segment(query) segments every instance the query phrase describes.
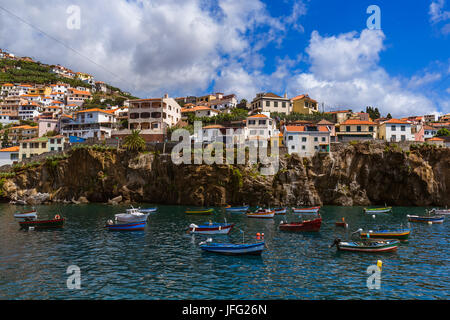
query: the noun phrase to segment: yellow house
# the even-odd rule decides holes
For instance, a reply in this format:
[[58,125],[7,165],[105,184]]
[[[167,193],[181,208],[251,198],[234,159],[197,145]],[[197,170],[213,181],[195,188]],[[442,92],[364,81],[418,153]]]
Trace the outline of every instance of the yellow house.
[[49,96],[52,92],[52,88],[49,86],[44,86],[46,87],[37,88],[33,88],[29,89],[28,94],[31,95]]
[[19,153],[19,161],[23,159],[28,158],[45,153],[51,151],[63,151],[64,147],[64,143],[66,139],[64,136],[60,135],[59,136],[49,137],[42,137],[20,141],[19,148],[20,146]]
[[354,119],[349,119],[336,125],[336,135],[338,141],[366,140],[370,139],[375,139],[377,136],[377,128],[378,130],[377,124],[371,121],[367,121]]
[[93,79],[93,76],[89,74],[80,72],[77,72],[76,75],[76,77],[82,81],[91,80]]
[[196,98],[196,103],[203,102],[209,102],[216,99],[216,96],[214,95],[208,94],[210,95],[207,95],[199,97]]
[[318,108],[318,104],[316,100],[312,99],[307,95],[309,94],[302,94],[291,99],[293,104],[292,105],[292,112],[303,114],[312,114],[319,111]]
[[38,136],[38,126],[20,125],[22,126],[17,126],[6,129],[5,129],[8,133],[8,139],[14,144],[21,140],[33,138]]

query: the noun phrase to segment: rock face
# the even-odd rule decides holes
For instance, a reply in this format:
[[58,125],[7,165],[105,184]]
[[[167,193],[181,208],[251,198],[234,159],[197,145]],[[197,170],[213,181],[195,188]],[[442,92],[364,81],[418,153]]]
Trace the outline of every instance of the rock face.
[[355,205],[386,204],[390,205],[421,206],[429,205],[450,206],[450,148],[424,148],[409,152],[363,143],[346,146],[331,154],[319,154],[310,159],[293,155],[280,157],[279,171],[274,176],[262,176],[255,165],[174,165],[169,156],[161,156],[150,153],[136,155],[123,151],[97,151],[86,149],[73,150],[68,158],[60,161],[55,165],[45,164],[19,172],[13,177],[3,179],[2,200],[24,200],[30,203],[63,202],[83,203],[90,202],[117,203],[144,202],[206,206],[230,204],[271,205]]

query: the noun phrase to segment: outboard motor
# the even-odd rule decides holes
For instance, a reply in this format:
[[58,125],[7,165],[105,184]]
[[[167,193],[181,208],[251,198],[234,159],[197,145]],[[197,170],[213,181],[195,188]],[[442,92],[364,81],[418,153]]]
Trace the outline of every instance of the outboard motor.
[[341,239],[340,238],[336,238],[333,243],[334,244],[330,245],[330,249],[331,248],[335,245],[338,246],[341,241]]

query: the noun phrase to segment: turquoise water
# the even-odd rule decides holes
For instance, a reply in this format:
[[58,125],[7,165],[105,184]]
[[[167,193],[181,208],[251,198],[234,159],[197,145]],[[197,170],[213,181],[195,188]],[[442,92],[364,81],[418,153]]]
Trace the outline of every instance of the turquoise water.
[[[124,233],[109,232],[103,229],[106,219],[113,219],[113,214],[123,212],[125,208],[102,205],[54,205],[37,207],[40,218],[49,218],[58,213],[68,219],[64,230],[36,231],[21,231],[12,214],[25,208],[2,203],[0,207],[0,299],[448,299],[450,286],[449,263],[449,221],[434,225],[411,223],[413,230],[408,243],[401,245],[397,252],[378,254],[337,252],[328,247],[336,237],[345,238],[345,229],[335,227],[334,222],[344,216],[352,231],[361,227],[375,229],[379,226],[407,226],[406,214],[422,214],[426,208],[394,207],[392,214],[378,215],[375,219],[363,213],[361,207],[323,207],[323,226],[318,234],[283,233],[276,229],[281,220],[295,220],[297,215],[276,216],[273,220],[248,219],[245,215],[225,212],[218,207],[214,216],[184,216],[185,206],[159,206],[159,212],[149,215],[149,223],[144,232]],[[198,224],[210,220],[221,222],[225,219],[237,225],[230,235],[213,236],[214,241],[242,242],[242,229],[246,241],[255,241],[256,232],[264,232],[268,247],[260,257],[242,257],[224,256],[202,252],[197,245],[207,237],[190,235],[185,232],[190,223]],[[383,261],[380,290],[367,289],[367,267],[376,263],[378,259]],[[67,289],[67,267],[77,265],[81,271],[81,290]]]

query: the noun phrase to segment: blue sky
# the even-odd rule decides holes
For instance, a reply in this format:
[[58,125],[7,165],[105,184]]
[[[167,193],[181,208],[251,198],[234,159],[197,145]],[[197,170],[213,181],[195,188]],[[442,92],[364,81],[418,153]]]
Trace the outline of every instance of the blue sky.
[[[213,0],[142,0],[52,1],[0,0],[0,5],[46,33],[45,35],[0,9],[0,48],[5,48],[19,55],[27,55],[46,63],[64,65],[74,70],[91,73],[98,79],[127,90],[141,97],[156,97],[168,92],[170,96],[200,95],[216,91],[237,94],[239,98],[252,99],[257,92],[269,91],[290,96],[306,93],[323,104],[326,110],[345,108],[360,110],[369,105],[378,107],[384,114],[389,112],[397,117],[425,113],[450,113],[450,15],[449,0],[426,0],[410,2],[405,0],[377,1],[353,0],[338,1],[324,0]],[[365,11],[369,5],[378,5],[381,11],[381,31],[367,30],[366,23],[369,16]],[[72,5],[79,6],[81,23],[80,30],[67,30],[66,23],[68,17],[67,8]],[[73,51],[50,38],[56,38],[73,49]]]

